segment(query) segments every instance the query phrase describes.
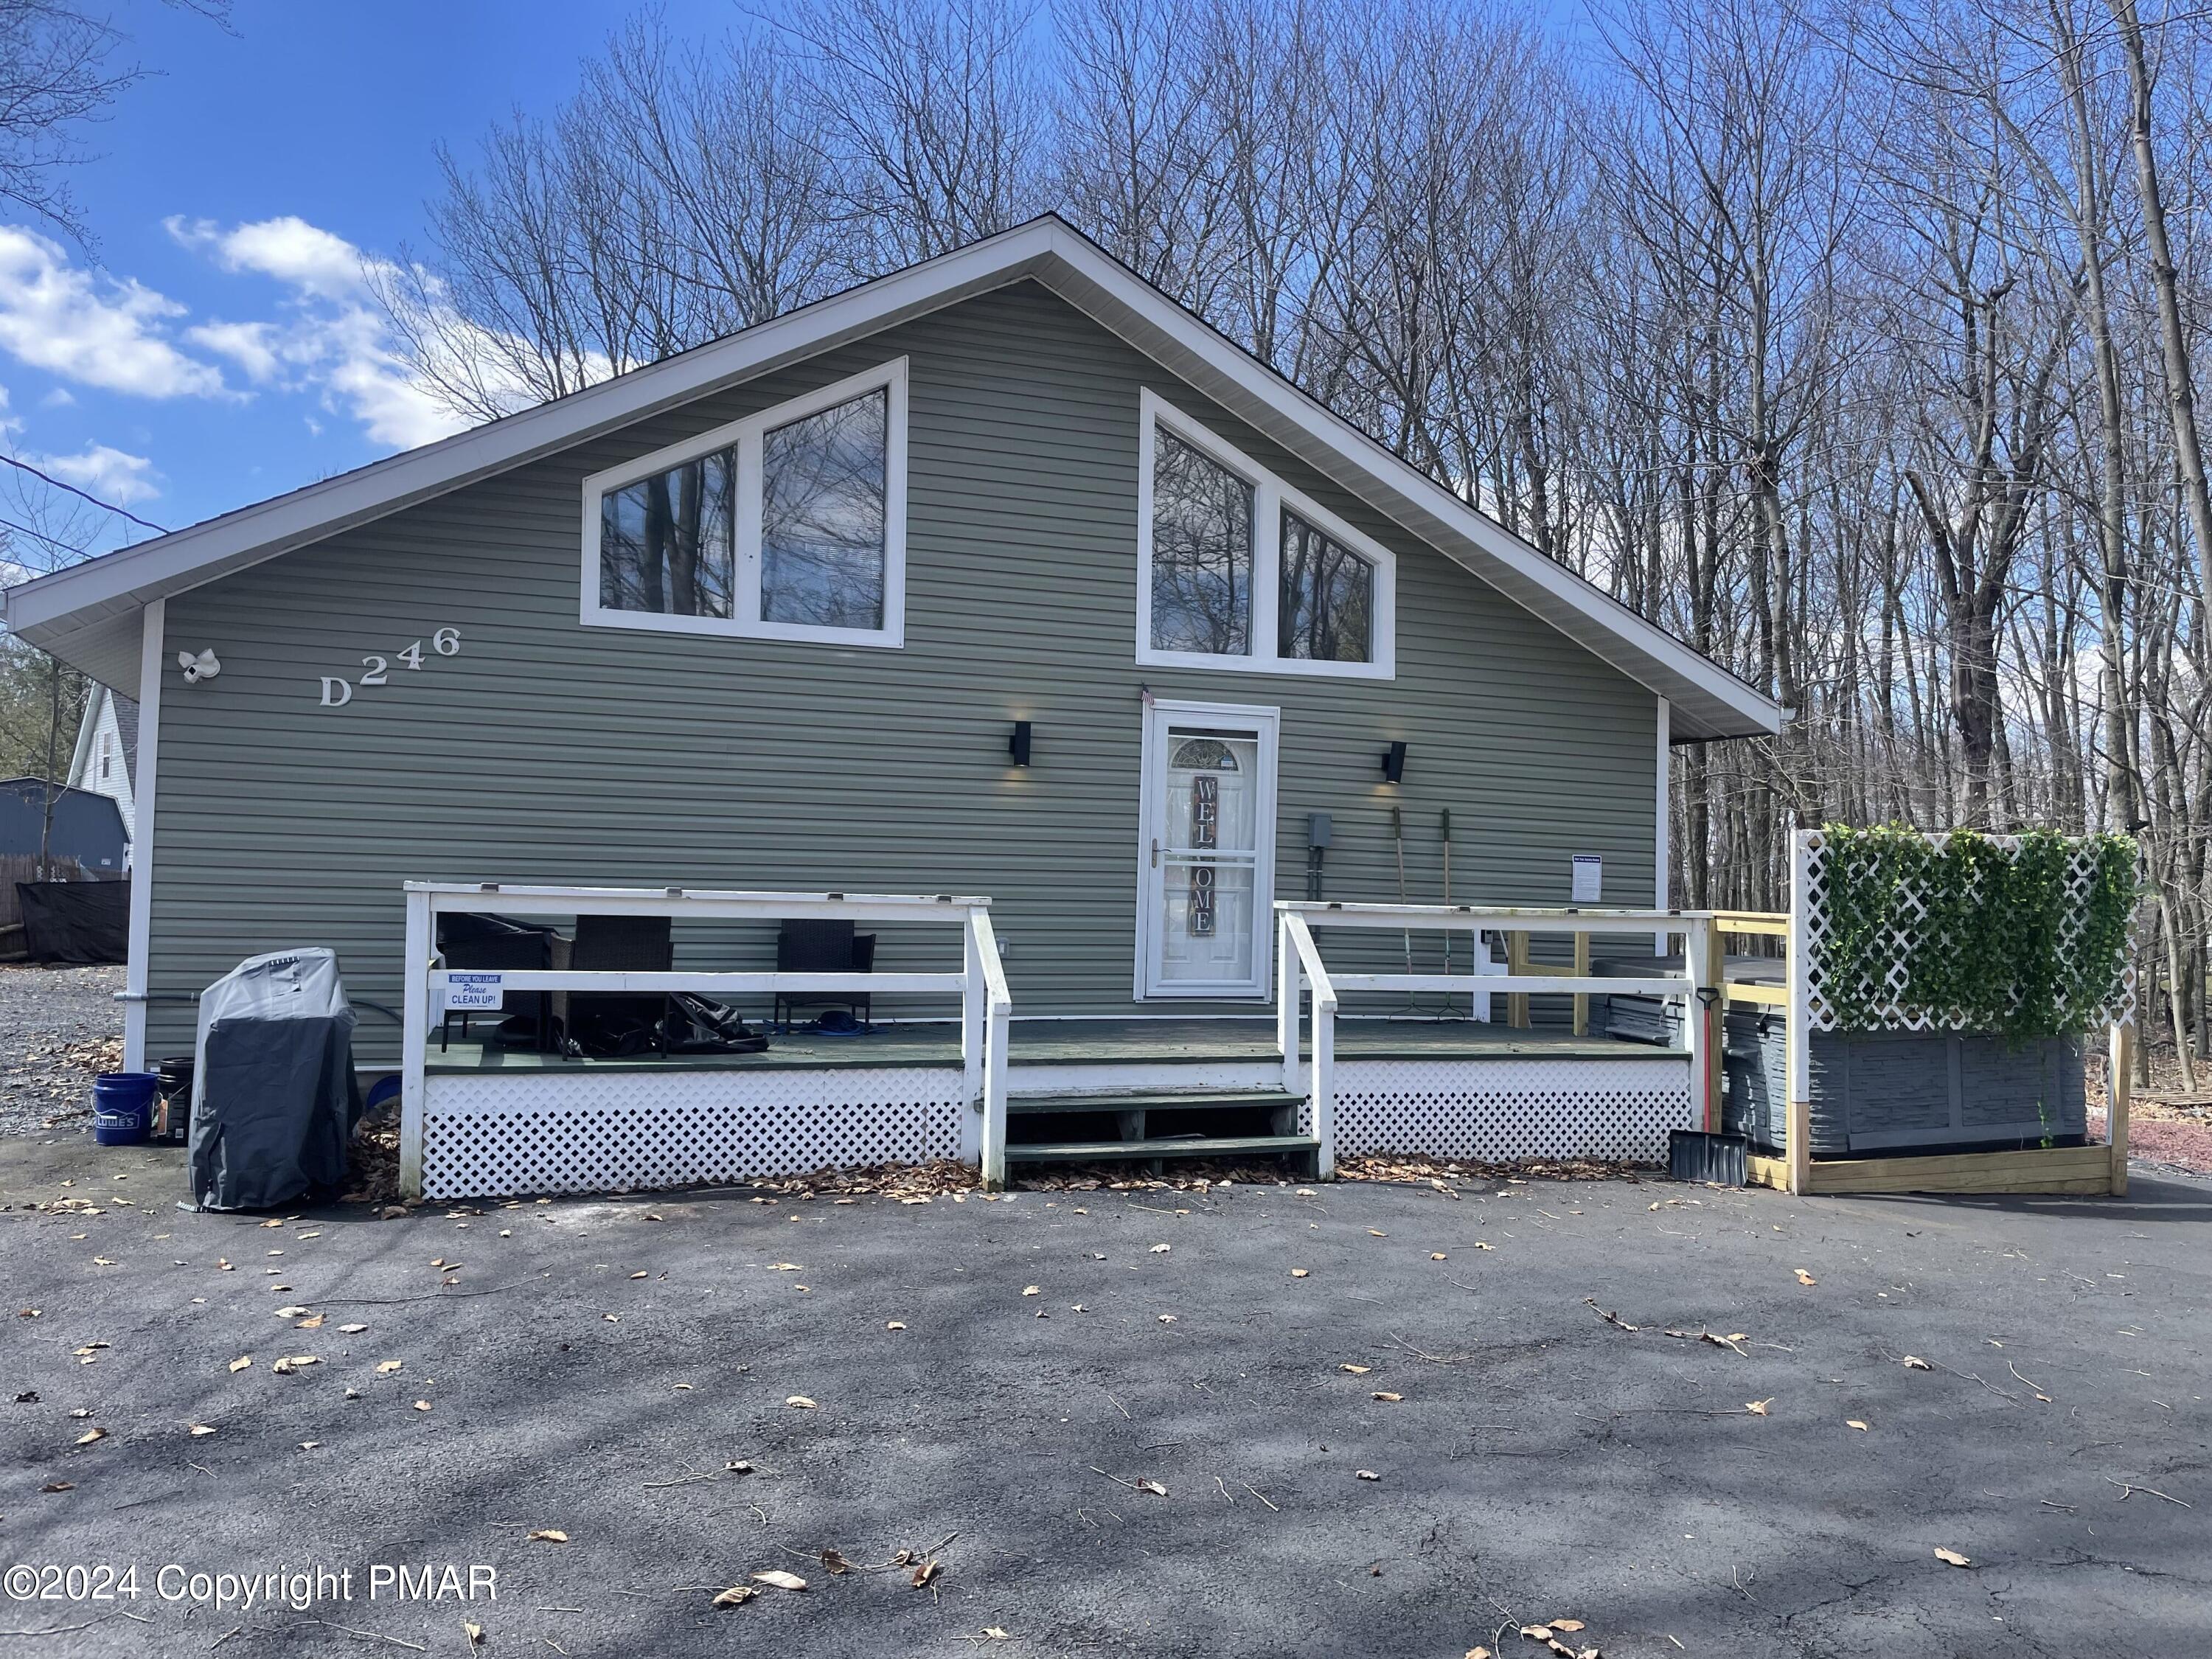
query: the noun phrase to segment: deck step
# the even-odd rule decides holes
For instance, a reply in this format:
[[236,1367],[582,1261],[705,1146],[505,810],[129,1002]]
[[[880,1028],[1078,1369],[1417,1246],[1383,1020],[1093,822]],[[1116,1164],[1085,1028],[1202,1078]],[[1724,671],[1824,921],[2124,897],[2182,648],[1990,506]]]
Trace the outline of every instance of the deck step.
[[1304,1097],[1270,1091],[1217,1091],[1146,1093],[1010,1096],[1006,1103],[1009,1116],[1077,1113],[1162,1112],[1237,1108],[1279,1109],[1301,1104]]
[[1225,1138],[1185,1137],[1123,1141],[1097,1141],[1008,1144],[1005,1153],[1009,1163],[1085,1162],[1115,1159],[1206,1157],[1314,1152],[1319,1146],[1317,1139],[1305,1136],[1254,1136]]

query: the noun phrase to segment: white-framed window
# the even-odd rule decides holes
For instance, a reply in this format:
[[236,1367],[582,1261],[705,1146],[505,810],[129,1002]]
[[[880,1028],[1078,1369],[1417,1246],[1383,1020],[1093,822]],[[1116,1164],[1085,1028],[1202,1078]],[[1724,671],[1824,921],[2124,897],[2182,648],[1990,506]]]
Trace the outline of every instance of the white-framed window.
[[1395,678],[1395,559],[1390,552],[1147,389],[1141,392],[1138,520],[1139,571],[1136,661],[1146,664],[1276,673],[1378,678]]
[[903,643],[907,445],[907,363],[903,357],[586,478],[583,484],[581,619],[585,624],[899,648]]

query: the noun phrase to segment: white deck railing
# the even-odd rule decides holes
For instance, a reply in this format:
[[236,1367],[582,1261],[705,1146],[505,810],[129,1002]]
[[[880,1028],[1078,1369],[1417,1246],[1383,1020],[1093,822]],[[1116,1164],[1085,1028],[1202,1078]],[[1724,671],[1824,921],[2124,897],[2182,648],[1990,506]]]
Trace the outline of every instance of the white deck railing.
[[[1679,1001],[1684,1005],[1684,1050],[1690,1062],[1693,1109],[1704,1127],[1717,1127],[1717,1033],[1713,1025],[1718,964],[1711,913],[1697,912],[1277,901],[1278,1044],[1285,1092],[1307,1094],[1322,1177],[1333,1176],[1334,1163],[1334,1023],[1342,994],[1352,992],[1441,993],[1469,996],[1479,1016],[1490,994],[1629,994]],[[1482,936],[1492,933],[1520,938],[1522,946],[1508,953],[1516,961],[1525,959],[1525,939],[1537,933],[1577,936],[1577,962],[1587,957],[1587,936],[1682,935],[1686,940],[1684,969],[1623,977],[1498,970]],[[1462,974],[1339,972],[1326,967],[1311,931],[1316,927],[1471,933],[1471,972]],[[1310,1044],[1302,1040],[1303,1000],[1310,991],[1313,1030]],[[1310,1052],[1310,1079],[1302,1051]]]
[[402,1073],[401,1186],[410,1197],[421,1194],[427,1044],[445,1009],[448,973],[436,945],[438,916],[464,912],[562,918],[585,915],[666,916],[672,920],[773,921],[813,919],[959,926],[964,961],[957,971],[791,973],[773,971],[495,969],[500,991],[689,992],[721,994],[942,993],[960,997],[963,1096],[982,1115],[981,1159],[986,1182],[1001,1185],[1005,1170],[1006,1055],[1012,1000],[1000,961],[987,898],[976,896],[769,892],[408,882],[404,887],[406,911]]

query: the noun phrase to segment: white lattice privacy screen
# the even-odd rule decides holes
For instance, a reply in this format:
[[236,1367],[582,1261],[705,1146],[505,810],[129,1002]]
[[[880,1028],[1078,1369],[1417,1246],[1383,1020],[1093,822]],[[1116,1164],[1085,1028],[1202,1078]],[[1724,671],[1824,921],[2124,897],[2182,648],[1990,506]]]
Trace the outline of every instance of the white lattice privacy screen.
[[423,1188],[426,1197],[447,1198],[652,1188],[759,1176],[806,1173],[824,1167],[976,1157],[975,1114],[963,1103],[963,1074],[957,1067],[676,1073],[647,1079],[633,1072],[566,1071],[498,1075],[431,1075],[425,1079]]
[[[1903,883],[1899,889],[1898,921],[1892,927],[1881,971],[1863,975],[1860,988],[1872,1012],[1856,1029],[1927,1030],[1966,1029],[1968,1015],[1955,1010],[1935,1010],[1906,1002],[1907,956],[1915,940],[1916,926],[1924,921],[1929,912],[1916,884]],[[1794,832],[1804,872],[1799,929],[1791,948],[1802,949],[1806,1002],[1812,1028],[1824,1032],[1838,1029],[1838,988],[1830,978],[1824,949],[1832,927],[1826,900],[1827,842],[1819,830]],[[2090,888],[2094,872],[2089,846],[2078,842],[2069,861],[2066,876],[2070,902],[2059,928],[2057,948],[2062,956],[2072,953],[2087,921]],[[2114,1004],[2085,1012],[2085,1030],[2130,1024],[2133,1020],[2134,969],[2130,960]],[[2018,836],[1990,835],[1984,839],[2008,857],[2016,856],[2022,842]],[[1939,851],[1949,839],[1948,834],[1936,831],[1926,837]]]
[[1649,1057],[1619,1060],[1510,1060],[1339,1062],[1334,1077],[1336,1146],[1339,1156],[1390,1152],[1489,1161],[1573,1158],[1664,1162],[1669,1130],[1693,1128],[1687,1057],[1674,1051],[1653,1050]]

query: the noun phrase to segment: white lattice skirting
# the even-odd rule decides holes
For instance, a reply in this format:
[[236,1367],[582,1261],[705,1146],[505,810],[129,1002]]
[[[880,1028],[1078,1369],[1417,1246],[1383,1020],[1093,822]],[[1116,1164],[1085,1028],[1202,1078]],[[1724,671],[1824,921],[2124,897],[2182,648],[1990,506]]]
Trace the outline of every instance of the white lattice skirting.
[[1336,1148],[1340,1156],[1390,1152],[1486,1161],[1573,1158],[1663,1163],[1670,1130],[1692,1128],[1688,1060],[1681,1054],[1656,1051],[1640,1059],[1339,1062],[1334,1075]]
[[979,1155],[976,1115],[963,1101],[963,1073],[957,1067],[679,1073],[647,1078],[631,1071],[432,1075],[425,1079],[422,1167],[424,1195],[440,1199],[649,1188],[890,1162],[908,1163]]

